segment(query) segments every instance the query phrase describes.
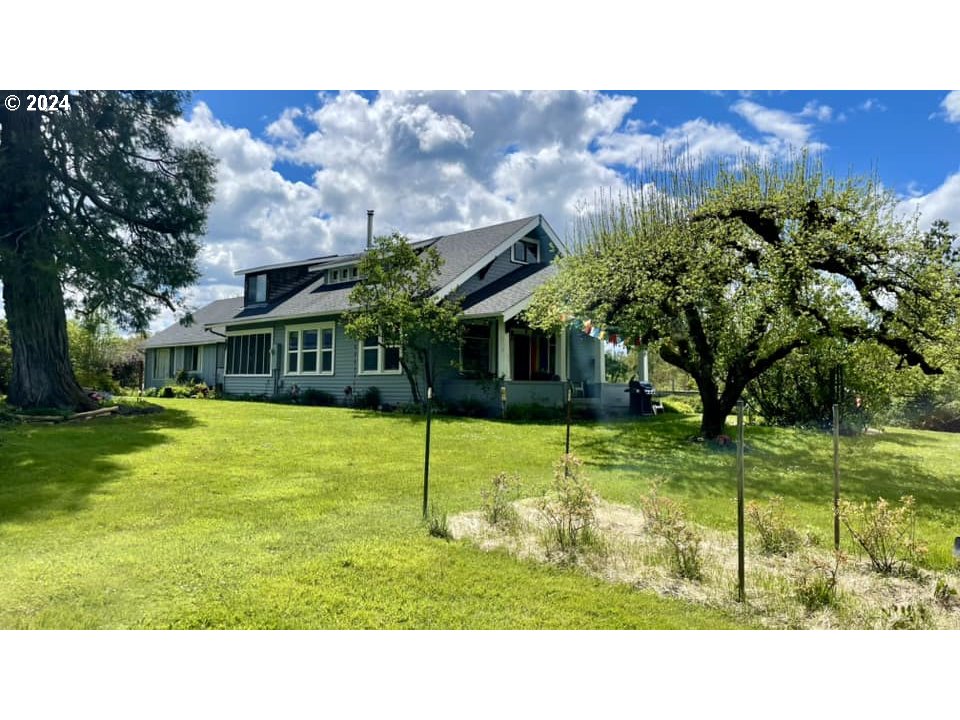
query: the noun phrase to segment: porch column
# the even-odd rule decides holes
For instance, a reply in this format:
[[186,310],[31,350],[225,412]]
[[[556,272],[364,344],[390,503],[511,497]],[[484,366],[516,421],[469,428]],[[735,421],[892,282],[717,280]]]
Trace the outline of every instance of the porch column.
[[502,375],[507,380],[512,379],[512,370],[510,364],[509,336],[506,330],[504,317],[497,317],[497,327],[498,375]]
[[568,366],[568,339],[569,331],[565,327],[558,331],[557,358],[557,374],[562,381],[569,381]]
[[599,383],[604,383],[606,378],[605,367],[605,359],[604,342],[598,339],[595,344],[598,357],[597,363],[597,367],[599,374],[596,381]]

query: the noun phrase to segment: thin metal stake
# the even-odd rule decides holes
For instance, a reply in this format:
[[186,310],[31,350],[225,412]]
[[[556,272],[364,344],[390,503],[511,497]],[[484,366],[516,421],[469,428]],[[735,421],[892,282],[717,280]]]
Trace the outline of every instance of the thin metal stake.
[[426,427],[425,449],[424,470],[423,497],[423,517],[426,521],[428,517],[428,499],[429,477],[430,449],[432,406],[432,387],[427,387]]
[[839,405],[834,403],[832,407],[833,417],[833,487],[834,497],[833,501],[834,517],[834,542],[835,550],[840,550],[840,516],[839,511],[840,489],[839,446],[840,424]]
[[737,493],[738,569],[738,602],[743,602],[745,597],[744,526],[744,404],[742,400],[737,403],[738,436],[737,441]]

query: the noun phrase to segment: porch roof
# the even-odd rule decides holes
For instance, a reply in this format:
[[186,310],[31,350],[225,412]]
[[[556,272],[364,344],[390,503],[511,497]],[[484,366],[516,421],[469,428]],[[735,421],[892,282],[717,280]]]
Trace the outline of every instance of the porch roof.
[[558,271],[554,265],[524,265],[464,298],[462,304],[464,317],[496,316],[505,315],[516,308],[523,309],[523,304],[528,301],[536,289]]

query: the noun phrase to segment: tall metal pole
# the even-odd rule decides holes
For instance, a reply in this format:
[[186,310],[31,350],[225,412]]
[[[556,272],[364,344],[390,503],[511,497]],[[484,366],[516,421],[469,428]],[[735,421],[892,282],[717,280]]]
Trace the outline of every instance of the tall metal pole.
[[566,392],[566,431],[565,454],[570,455],[571,413],[572,397],[572,386],[568,381]]
[[430,449],[432,406],[432,387],[427,387],[426,427],[424,470],[423,495],[423,506],[422,510],[424,519],[428,519],[428,499],[429,477]]
[[834,519],[834,542],[835,550],[839,550],[840,546],[840,521],[839,510],[840,488],[839,447],[840,424],[839,405],[834,403],[832,407],[833,417],[833,489],[834,497],[833,501]]
[[737,403],[738,436],[737,441],[737,514],[738,552],[738,602],[743,602],[745,595],[745,572],[744,549],[745,540],[744,531],[744,404],[742,400]]

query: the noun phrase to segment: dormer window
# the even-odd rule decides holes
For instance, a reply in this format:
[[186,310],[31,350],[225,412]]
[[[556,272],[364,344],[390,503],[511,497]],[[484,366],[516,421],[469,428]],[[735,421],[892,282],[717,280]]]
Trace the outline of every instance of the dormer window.
[[267,300],[267,277],[266,273],[252,275],[247,275],[246,279],[245,296],[245,304],[252,304],[265,303]]
[[330,271],[330,282],[333,283],[338,282],[339,278],[339,269],[335,269]]
[[524,264],[531,264],[539,262],[539,244],[534,241],[522,240],[514,244],[512,251],[512,258],[513,262]]

